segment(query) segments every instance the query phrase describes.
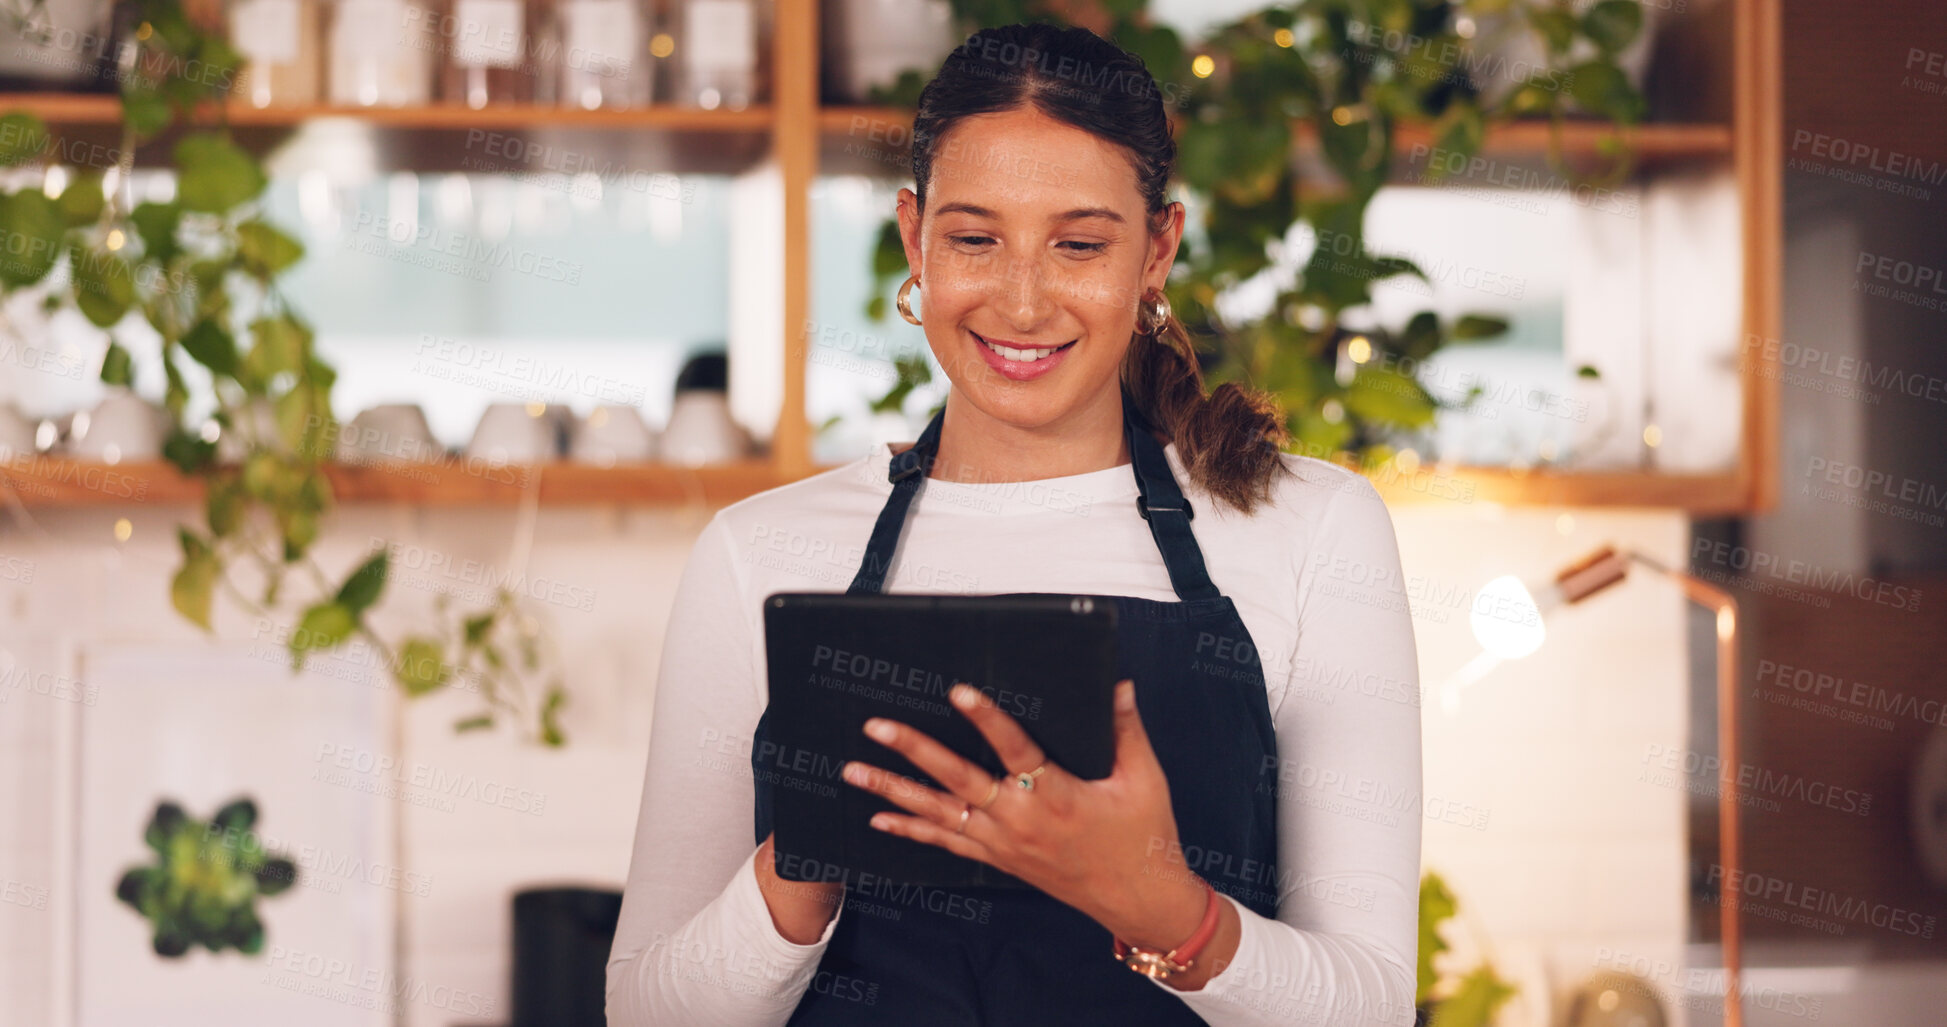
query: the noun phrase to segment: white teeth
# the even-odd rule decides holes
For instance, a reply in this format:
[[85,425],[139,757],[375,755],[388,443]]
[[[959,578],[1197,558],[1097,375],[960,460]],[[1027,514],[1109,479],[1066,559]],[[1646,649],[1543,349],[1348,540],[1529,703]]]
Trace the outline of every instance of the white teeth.
[[981,343],[1010,361],[1025,362],[1034,362],[1044,358],[1062,347],[1027,349],[1019,349],[997,345],[982,338]]

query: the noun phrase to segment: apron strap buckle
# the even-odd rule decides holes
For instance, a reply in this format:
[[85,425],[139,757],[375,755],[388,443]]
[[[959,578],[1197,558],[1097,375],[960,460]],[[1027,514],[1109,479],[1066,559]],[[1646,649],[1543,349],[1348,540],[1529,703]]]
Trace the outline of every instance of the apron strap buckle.
[[1147,501],[1147,497],[1139,494],[1135,501],[1140,515],[1146,520],[1150,519],[1151,510],[1158,512],[1181,512],[1185,514],[1186,520],[1194,518],[1194,509],[1186,498],[1182,501],[1184,506],[1176,507],[1150,506]]

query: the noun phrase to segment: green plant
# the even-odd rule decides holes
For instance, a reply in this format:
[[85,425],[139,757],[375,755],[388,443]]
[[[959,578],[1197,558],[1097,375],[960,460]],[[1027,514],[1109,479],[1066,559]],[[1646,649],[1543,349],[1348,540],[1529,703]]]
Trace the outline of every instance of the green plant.
[[[503,657],[501,634],[533,635],[506,589],[488,609],[448,618],[439,630],[387,643],[368,619],[388,577],[387,552],[381,548],[341,582],[334,582],[309,554],[334,500],[326,471],[340,434],[329,403],[336,371],[314,350],[312,330],[278,290],[278,276],[304,256],[301,244],[261,216],[259,198],[269,181],[257,158],[233,141],[225,125],[201,126],[216,115],[243,61],[221,36],[191,21],[178,0],[138,0],[136,29],[121,51],[121,144],[110,167],[70,161],[99,151],[55,144],[41,120],[19,110],[0,116],[0,167],[46,163],[42,184],[0,195],[0,295],[39,289],[49,310],[71,305],[109,337],[99,377],[110,385],[131,387],[134,363],[117,336],[137,316],[160,337],[166,408],[172,425],[163,450],[168,461],[206,486],[203,524],[178,529],[182,562],[170,585],[171,604],[183,617],[208,631],[217,590],[260,615],[277,609],[292,576],[310,586],[288,644],[295,669],[311,654],[357,639],[372,649],[407,695],[420,696],[466,680],[487,706],[460,726],[478,728],[502,714],[538,718],[535,735],[549,745],[564,741],[556,717],[566,698],[557,677],[538,703],[528,703],[520,665]],[[177,172],[174,199],[130,204],[123,199],[138,146],[157,143],[179,125],[166,164]],[[230,573],[239,564],[261,577],[261,598],[247,597]],[[241,444],[235,460],[218,460],[219,439]],[[6,12],[16,32],[33,32],[18,13]]]
[[1517,992],[1513,984],[1500,979],[1492,967],[1485,962],[1457,978],[1442,979],[1434,964],[1436,956],[1450,948],[1441,935],[1441,926],[1458,913],[1458,902],[1442,878],[1430,872],[1423,877],[1420,894],[1418,960],[1415,1006],[1432,1012],[1428,1027],[1483,1027],[1490,1023],[1496,1010]]
[[[1238,379],[1275,394],[1284,406],[1295,449],[1319,457],[1352,456],[1370,467],[1391,461],[1398,437],[1430,427],[1441,405],[1410,371],[1444,347],[1492,339],[1508,329],[1502,316],[1477,313],[1446,320],[1425,309],[1392,326],[1372,323],[1373,287],[1396,278],[1429,278],[1412,260],[1371,252],[1364,237],[1367,206],[1395,172],[1400,127],[1425,126],[1437,147],[1464,162],[1478,153],[1490,125],[1515,118],[1545,119],[1552,127],[1549,160],[1571,180],[1614,180],[1629,174],[1634,160],[1620,129],[1642,119],[1645,105],[1616,60],[1641,30],[1641,8],[1630,0],[1309,0],[1266,6],[1188,47],[1173,29],[1148,22],[1146,0],[1103,0],[1111,40],[1144,58],[1178,121],[1178,177],[1201,217],[1188,228],[1167,291],[1174,311],[1211,355],[1210,383]],[[1472,36],[1489,21],[1537,35],[1547,62],[1491,103],[1484,101],[1468,69],[1477,66]],[[971,28],[1059,17],[1041,0],[954,0],[955,13]],[[1564,156],[1560,127],[1577,111],[1614,126],[1598,148],[1604,167],[1572,168]],[[1267,315],[1235,324],[1218,315],[1217,299],[1235,286],[1262,274],[1281,275]],[[872,259],[876,285],[866,314],[883,320],[887,286],[907,272],[895,222],[883,226]],[[1304,125],[1315,135],[1329,180],[1302,180],[1293,158]],[[1280,271],[1277,258],[1298,226],[1318,243],[1296,272]],[[883,99],[913,101],[921,81],[909,77]],[[1430,161],[1421,179],[1437,182],[1450,164]]]
[[129,868],[119,880],[114,894],[153,925],[153,948],[158,955],[177,959],[199,944],[213,953],[230,947],[248,955],[262,951],[266,932],[254,906],[257,896],[277,896],[297,882],[298,868],[290,859],[265,852],[252,830],[257,818],[256,806],[248,797],[241,797],[227,804],[207,823],[189,818],[178,804],[166,800],[158,804],[143,839],[156,856],[154,864]]

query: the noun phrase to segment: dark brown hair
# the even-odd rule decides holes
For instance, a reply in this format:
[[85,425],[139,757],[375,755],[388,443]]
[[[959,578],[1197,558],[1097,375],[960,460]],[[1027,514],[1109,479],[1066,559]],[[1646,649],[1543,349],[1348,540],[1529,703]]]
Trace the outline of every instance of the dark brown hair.
[[[1166,189],[1177,151],[1159,87],[1140,58],[1082,28],[1062,28],[1047,24],[1019,24],[980,30],[954,50],[920,96],[914,122],[912,169],[922,212],[936,147],[951,128],[969,116],[1029,107],[1119,146],[1127,154],[1155,233],[1168,222]],[[1273,396],[1231,382],[1206,395],[1193,341],[1174,315],[1153,335],[1139,327],[1121,366],[1120,379],[1137,403],[1139,414],[1175,443],[1191,480],[1208,493],[1247,513],[1269,496],[1275,476],[1285,468],[1279,452],[1287,439],[1283,412]]]

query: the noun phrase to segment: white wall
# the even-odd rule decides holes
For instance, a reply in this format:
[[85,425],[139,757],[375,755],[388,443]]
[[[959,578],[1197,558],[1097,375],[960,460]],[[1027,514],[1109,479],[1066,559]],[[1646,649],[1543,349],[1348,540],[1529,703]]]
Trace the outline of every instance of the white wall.
[[[1486,943],[1506,974],[1540,986],[1569,984],[1593,970],[1599,948],[1677,959],[1683,938],[1682,793],[1636,781],[1646,743],[1681,746],[1685,737],[1682,605],[1672,589],[1647,578],[1550,622],[1553,637],[1535,657],[1499,668],[1467,691],[1455,714],[1429,703],[1425,721],[1427,795],[1474,808],[1467,826],[1431,819],[1426,826],[1426,865],[1445,874],[1461,898],[1469,928]],[[369,799],[403,815],[402,868],[424,887],[384,889],[401,910],[408,964],[396,971],[451,993],[489,996],[491,1014],[469,1016],[426,999],[405,1003],[411,1025],[494,1021],[506,1015],[511,893],[539,883],[620,884],[629,858],[658,654],[675,578],[707,510],[542,510],[528,574],[562,601],[535,605],[553,623],[572,693],[566,751],[544,751],[503,734],[454,736],[448,725],[473,709],[468,696],[454,693],[407,705],[401,725],[405,801]],[[177,552],[169,511],[136,511],[129,542],[114,542],[112,508],[35,512],[33,527],[0,519],[0,553],[16,571],[0,578],[0,647],[23,666],[72,675],[74,653],[105,644],[196,639],[165,602]],[[1575,513],[1567,535],[1557,512],[1442,505],[1395,510],[1418,636],[1423,683],[1430,691],[1475,654],[1464,609],[1478,585],[1505,572],[1538,576],[1603,541],[1627,543],[1679,564],[1687,541],[1683,518],[1673,513]],[[509,573],[515,511],[346,508],[332,522],[319,559],[337,574],[379,537],[402,543],[400,563],[444,562],[452,572],[395,568],[381,620],[405,627],[427,616],[436,587],[466,591],[487,575]],[[91,707],[27,688],[14,688],[0,707],[0,879],[47,892],[59,879],[54,725],[66,711],[85,728]],[[0,1024],[58,1024],[61,908],[72,897],[53,893],[43,909],[0,902]],[[265,726],[324,766],[338,738],[297,721]],[[225,638],[249,641],[260,625],[231,607],[218,625]],[[279,899],[262,903],[276,943]],[[106,894],[113,880],[86,880],[74,887]],[[265,809],[267,834],[281,811]],[[100,691],[97,708],[122,698]],[[344,889],[383,887],[347,879]]]

